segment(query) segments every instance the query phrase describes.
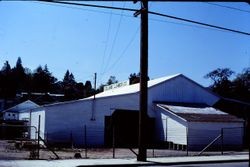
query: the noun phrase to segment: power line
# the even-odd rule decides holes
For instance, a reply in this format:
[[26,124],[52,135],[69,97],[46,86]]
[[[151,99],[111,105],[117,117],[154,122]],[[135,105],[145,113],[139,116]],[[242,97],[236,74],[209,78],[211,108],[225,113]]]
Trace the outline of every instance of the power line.
[[[113,52],[114,48],[117,38],[120,28],[121,23],[123,16],[123,12],[125,11],[122,11],[121,14],[117,28],[114,39],[113,40],[110,53],[107,60],[107,63],[104,69],[103,73],[105,73],[108,67],[110,60],[109,60]],[[125,3],[124,2],[123,7],[125,7]]]
[[114,62],[106,72],[110,71],[111,69],[115,67],[116,64],[117,66],[117,64],[124,55],[133,42],[135,38],[137,33],[138,33],[139,29],[139,27],[138,27],[130,40],[123,51],[122,52],[121,54]]
[[[89,9],[73,6],[66,6],[62,4],[46,3],[47,2],[37,1],[33,1],[37,3],[53,6],[56,6],[70,9],[74,9],[79,10],[92,12],[106,14],[110,15],[111,12],[102,11],[100,10]],[[123,14],[124,17],[136,18],[134,16],[130,15]],[[112,15],[121,16],[121,13],[116,13],[112,12]],[[31,2],[33,2],[32,0]]]
[[[187,24],[178,22],[162,20],[161,19],[149,18],[149,21],[163,22],[164,23],[173,24],[183,26],[189,27],[193,27],[197,28],[210,30],[222,32],[227,32],[229,31],[225,31],[217,29],[210,27],[211,28],[203,26],[202,26],[191,24]],[[79,10],[92,12],[106,14],[110,15],[111,12],[109,12],[98,10],[88,9],[72,6],[67,6],[59,4],[47,3],[46,3],[35,1],[35,2],[47,5],[62,7],[66,8]],[[123,14],[123,17],[133,18],[138,19],[138,17],[136,17],[129,15]],[[116,13],[112,12],[112,15],[119,16],[121,16],[121,13]],[[152,3],[151,4],[152,6]]]
[[[104,50],[104,54],[102,60],[101,71],[105,70],[104,69],[103,64],[104,66],[104,60],[106,56],[106,52],[108,47],[108,43],[110,34],[111,22],[113,13],[111,10],[110,14],[108,28],[107,33],[105,46]],[[112,1],[112,5],[113,7],[113,3]]]
[[240,11],[243,12],[250,13],[250,11],[237,8],[229,6],[218,4],[209,2],[205,2],[203,3],[207,3],[207,4],[216,6],[229,9],[234,10]]
[[[156,12],[148,11],[149,14],[152,14],[164,17],[168,17],[169,18],[183,21],[188,22],[195,24],[199,24],[200,25],[214,28],[222,30],[228,31],[245,35],[250,35],[250,33],[246,32],[244,32],[227,28],[218,26],[205,23],[195,21],[183,18],[178,17],[165,14],[158,13]],[[136,9],[116,7],[105,6],[101,5],[86,4],[82,4],[69,2],[56,1],[50,0],[41,0],[39,1],[54,3],[64,4],[73,5],[83,6],[99,8],[109,9],[122,10],[137,12],[139,11]]]
[[241,34],[246,35],[250,35],[250,33],[236,30],[231,29],[223,27],[218,26],[205,23],[200,22],[187,19],[178,17],[165,14],[158,13],[156,12],[148,11],[149,15],[150,14],[156,15],[169,18],[177,20],[179,20],[192,23],[195,24],[201,25],[214,28],[218,29],[232,32]]
[[52,3],[62,4],[73,5],[80,6],[91,7],[98,8],[109,9],[120,10],[127,11],[131,11],[135,12],[139,10],[135,9],[129,8],[114,7],[101,5],[87,4],[80,3],[68,2],[62,1],[46,0],[39,0],[37,1]]

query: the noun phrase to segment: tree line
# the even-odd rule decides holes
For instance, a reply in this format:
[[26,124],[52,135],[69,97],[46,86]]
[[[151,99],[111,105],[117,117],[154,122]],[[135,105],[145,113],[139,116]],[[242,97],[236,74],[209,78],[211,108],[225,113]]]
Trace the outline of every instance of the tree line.
[[[79,99],[84,98],[91,96],[95,93],[102,92],[104,86],[113,84],[118,82],[115,76],[111,76],[106,83],[99,86],[97,90],[94,90],[92,86],[91,81],[88,80],[84,83],[80,82],[76,82],[75,78],[72,72],[68,70],[65,72],[64,77],[60,82],[50,71],[47,65],[42,66],[40,65],[33,71],[26,67],[23,67],[21,58],[19,56],[14,67],[11,66],[8,61],[5,61],[0,71],[0,98],[6,100],[10,99],[15,99],[17,94],[24,92],[28,94],[34,93],[43,93],[60,94],[64,95],[63,101]],[[131,84],[138,83],[139,81],[139,74],[133,73],[129,77]]]
[[29,68],[23,67],[21,58],[19,57],[17,60],[16,64],[12,69],[8,61],[5,62],[0,72],[0,98],[7,99],[14,99],[17,94],[24,92],[28,93],[34,92],[45,93],[64,94],[64,100],[70,100],[82,98],[87,97],[93,95],[94,91],[92,87],[91,83],[88,79],[84,84],[81,82],[76,82],[74,75],[68,69],[65,73],[63,80],[59,81],[50,71],[47,65],[41,66],[40,64],[33,72]]
[[224,97],[233,99],[238,100],[245,102],[250,102],[250,67],[243,69],[242,72],[241,72],[237,74],[229,68],[218,68],[210,72],[204,76],[206,78],[212,80],[212,85],[210,85],[210,89],[214,92]]
[[[42,66],[40,65],[33,71],[26,67],[23,67],[21,58],[19,56],[14,67],[11,67],[8,61],[5,61],[0,71],[0,98],[6,100],[15,98],[17,94],[24,92],[28,93],[36,92],[41,93],[45,93],[64,94],[64,101],[71,100],[79,99],[91,96],[95,93],[102,92],[104,86],[113,84],[118,82],[115,76],[111,76],[106,83],[99,86],[97,90],[94,90],[92,86],[91,81],[88,80],[84,83],[80,82],[76,82],[75,78],[72,72],[71,73],[68,69],[65,73],[64,77],[61,82],[51,73],[47,65]],[[214,92],[224,97],[230,98],[246,102],[250,102],[250,67],[244,69],[241,73],[236,74],[235,72],[228,68],[219,68],[212,71],[204,76],[207,79],[213,80],[209,88]],[[140,73],[131,73],[128,77],[130,84],[140,83]]]

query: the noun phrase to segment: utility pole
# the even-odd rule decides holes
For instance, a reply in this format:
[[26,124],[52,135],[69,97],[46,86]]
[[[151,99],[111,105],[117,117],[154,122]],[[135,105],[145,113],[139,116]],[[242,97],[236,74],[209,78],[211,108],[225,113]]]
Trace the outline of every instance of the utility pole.
[[95,99],[96,89],[96,85],[97,73],[94,73],[94,101]]
[[141,8],[140,12],[141,16],[141,33],[140,37],[141,42],[140,51],[140,101],[139,122],[139,136],[138,143],[139,149],[137,159],[139,161],[146,161],[147,157],[147,153],[146,144],[145,139],[146,141],[146,128],[145,130],[146,125],[147,111],[148,91],[147,80],[148,82],[148,0],[142,0],[141,3]]
[[92,103],[92,113],[91,120],[94,121],[95,121],[95,102],[96,96],[95,98],[96,90],[96,83],[97,73],[94,73],[94,95]]

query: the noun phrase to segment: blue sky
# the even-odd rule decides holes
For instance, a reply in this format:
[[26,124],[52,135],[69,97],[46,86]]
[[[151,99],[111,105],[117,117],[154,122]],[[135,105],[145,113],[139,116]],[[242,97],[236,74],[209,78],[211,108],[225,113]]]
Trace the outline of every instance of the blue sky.
[[[130,73],[139,73],[140,37],[139,27],[140,23],[140,18],[134,18],[132,12],[60,5],[50,5],[47,3],[38,2],[12,1],[0,1],[0,67],[7,59],[13,67],[18,57],[22,57],[23,65],[33,70],[40,65],[48,65],[50,71],[60,80],[62,79],[67,69],[68,69],[74,74],[77,81],[85,82],[87,80],[93,81],[94,72],[97,72],[98,84],[104,83],[108,80],[109,76],[114,75],[120,81],[127,80]],[[227,67],[237,72],[241,72],[242,69],[250,66],[250,36],[217,30],[175,20],[149,15],[149,77],[154,78],[178,73],[182,73],[197,82],[205,86],[209,85],[210,81],[203,78],[203,76],[214,69]],[[237,8],[245,11],[235,10],[202,2],[177,3],[165,2],[151,2],[149,5],[151,11],[172,15],[242,31],[250,32],[250,5],[246,3],[215,3],[217,4]],[[107,2],[103,3],[91,2],[91,4],[102,4],[110,6],[115,6],[133,8],[139,9],[139,3],[135,4],[128,2]]]

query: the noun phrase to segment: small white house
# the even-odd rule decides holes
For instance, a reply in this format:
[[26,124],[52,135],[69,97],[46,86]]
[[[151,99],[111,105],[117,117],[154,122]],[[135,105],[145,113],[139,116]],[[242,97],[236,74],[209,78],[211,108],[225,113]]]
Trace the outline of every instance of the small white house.
[[[52,143],[65,143],[72,142],[76,146],[82,146],[86,144],[90,146],[104,146],[106,142],[105,140],[108,126],[107,118],[112,116],[115,111],[120,110],[139,110],[139,84],[134,84],[105,91],[96,95],[97,96],[78,100],[59,103],[48,105],[38,108],[31,114],[31,120],[30,124],[33,126],[38,126],[38,117],[40,114],[41,120],[41,132],[43,137]],[[170,103],[169,102],[178,104],[204,104],[207,106],[212,106],[221,98],[182,74],[178,74],[148,81],[148,116],[154,119],[155,125],[154,134],[155,142],[166,142],[170,141],[174,143],[186,145],[193,142],[197,145],[201,144],[202,146],[209,143],[212,137],[204,137],[204,139],[191,140],[189,135],[196,136],[194,135],[200,136],[200,134],[192,131],[191,129],[199,128],[216,129],[231,127],[243,127],[243,122],[219,119],[220,120],[214,122],[204,121],[192,121],[183,115],[182,117],[177,115],[177,110],[175,105],[169,106],[164,106],[160,104]],[[194,110],[200,114],[198,120],[206,116],[206,109],[201,108],[196,110],[191,108],[189,111],[185,105],[181,108],[182,113],[193,114],[190,110]],[[211,114],[217,114],[218,117],[224,117],[226,114],[211,108]],[[173,132],[180,133],[180,136],[171,139],[171,131]],[[241,140],[244,133],[240,133],[238,145],[242,144]],[[186,133],[186,128],[190,129],[190,132]],[[173,111],[167,110],[172,107]],[[166,124],[166,119],[168,119],[168,124]],[[128,125],[131,120],[127,120]],[[155,103],[157,102],[165,102],[163,103]],[[30,136],[36,136],[34,134]]]
[[30,117],[30,116],[29,112],[33,109],[38,107],[40,106],[35,103],[29,100],[28,100],[26,101],[25,101],[15,106],[10,108],[3,111],[2,110],[3,120],[24,120],[29,121]]

